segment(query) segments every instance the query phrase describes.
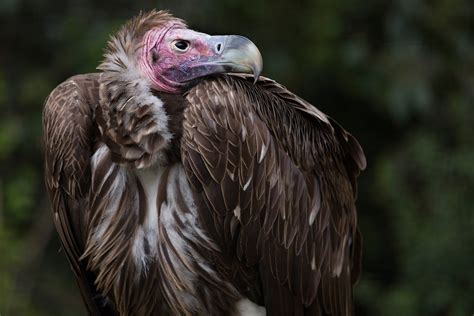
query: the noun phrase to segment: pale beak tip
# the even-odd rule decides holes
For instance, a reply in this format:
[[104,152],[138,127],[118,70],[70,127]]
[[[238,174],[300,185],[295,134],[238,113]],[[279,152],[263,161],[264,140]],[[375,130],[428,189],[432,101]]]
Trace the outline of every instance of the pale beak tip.
[[256,63],[252,65],[252,71],[254,78],[254,84],[256,84],[259,79],[260,76],[263,68],[263,62],[260,53],[257,55],[259,55]]
[[255,73],[254,71],[254,79],[253,83],[256,84],[259,79],[260,75],[260,73]]

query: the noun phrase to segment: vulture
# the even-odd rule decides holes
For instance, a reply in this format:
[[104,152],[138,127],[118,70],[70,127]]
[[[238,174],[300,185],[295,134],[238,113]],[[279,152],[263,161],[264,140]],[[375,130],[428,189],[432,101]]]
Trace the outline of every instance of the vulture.
[[350,315],[354,313],[352,290],[361,269],[361,236],[357,226],[356,201],[356,178],[367,165],[363,150],[356,139],[331,118],[278,83],[260,75],[263,65],[261,54],[254,43],[242,36],[213,36],[188,29],[186,23],[167,12],[154,10],[132,18],[109,41],[97,73],[75,75],[55,88],[45,102],[43,117],[46,186],[50,197],[54,224],[89,314],[100,315]]

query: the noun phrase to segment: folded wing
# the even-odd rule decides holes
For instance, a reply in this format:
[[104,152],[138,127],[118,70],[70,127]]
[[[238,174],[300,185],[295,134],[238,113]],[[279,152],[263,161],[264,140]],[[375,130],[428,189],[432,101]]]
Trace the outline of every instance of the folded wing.
[[63,249],[74,273],[89,314],[94,315],[106,315],[111,312],[102,298],[96,291],[94,284],[95,277],[86,270],[85,266],[79,259],[84,250],[86,210],[91,177],[90,166],[90,159],[96,133],[93,117],[93,107],[97,104],[98,90],[98,74],[86,74],[72,77],[54,89],[49,96],[46,101],[43,113],[43,124],[45,159],[45,172],[46,186],[52,203],[53,219]]
[[[251,78],[244,76],[223,76],[202,81],[188,93],[182,142],[182,159],[189,179],[196,191],[196,201],[209,233],[220,245],[226,256],[257,272],[259,284],[245,283],[240,289],[260,287],[249,292],[261,294],[269,315],[291,315],[315,314],[348,315],[352,313],[352,286],[359,273],[360,237],[357,228],[355,203],[356,189],[356,177],[366,164],[363,152],[355,138],[344,130],[332,119],[272,80],[263,77],[254,85]],[[231,276],[233,269],[240,269],[234,263],[228,269]]]

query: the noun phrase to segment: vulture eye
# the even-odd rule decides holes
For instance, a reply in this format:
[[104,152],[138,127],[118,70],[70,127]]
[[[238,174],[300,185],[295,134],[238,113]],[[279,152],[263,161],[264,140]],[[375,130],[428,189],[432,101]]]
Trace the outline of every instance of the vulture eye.
[[184,40],[177,40],[173,42],[172,45],[174,49],[180,52],[186,52],[189,48],[189,42]]

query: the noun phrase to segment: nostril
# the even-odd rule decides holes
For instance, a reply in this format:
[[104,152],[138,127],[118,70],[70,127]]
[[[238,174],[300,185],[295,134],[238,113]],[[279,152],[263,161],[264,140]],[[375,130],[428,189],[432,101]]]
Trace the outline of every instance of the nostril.
[[222,45],[223,44],[219,43],[216,45],[216,49],[219,54],[221,51]]

